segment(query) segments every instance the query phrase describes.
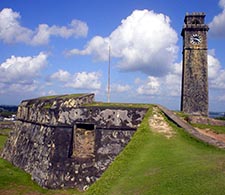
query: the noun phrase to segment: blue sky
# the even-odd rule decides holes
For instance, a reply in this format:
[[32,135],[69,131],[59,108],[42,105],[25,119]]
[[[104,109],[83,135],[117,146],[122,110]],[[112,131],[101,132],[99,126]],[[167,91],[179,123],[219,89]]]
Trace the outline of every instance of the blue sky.
[[186,12],[206,12],[206,22],[210,28],[208,35],[209,92],[210,111],[225,111],[225,57],[224,53],[225,47],[225,0],[191,0],[187,1],[163,0],[74,0],[0,0],[0,104],[19,104],[22,100],[47,95],[78,93],[95,93],[97,101],[107,101],[108,57],[108,49],[110,44],[111,52],[111,102],[158,103],[173,109],[180,109],[182,49],[182,38],[180,34]]

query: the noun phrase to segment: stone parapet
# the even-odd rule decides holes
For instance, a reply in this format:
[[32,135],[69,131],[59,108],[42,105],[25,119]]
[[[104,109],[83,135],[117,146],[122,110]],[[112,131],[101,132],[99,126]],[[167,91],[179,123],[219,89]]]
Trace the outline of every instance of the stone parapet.
[[84,105],[92,103],[94,98],[92,93],[89,95],[82,95],[81,97],[67,98],[63,96],[57,97],[59,98],[47,99],[43,98],[31,100],[26,100],[22,102],[18,109],[17,118],[18,120],[42,125],[55,126],[72,126],[77,123],[88,123],[95,124],[97,127],[111,129],[119,128],[128,129],[132,128],[136,129],[138,124],[140,124],[141,120],[147,109],[143,108],[116,107],[110,106],[90,106],[92,105],[84,106]]
[[22,101],[18,108],[17,117],[18,120],[22,120],[27,121],[44,124],[55,125],[57,125],[58,112],[63,110],[67,110],[72,108],[76,108],[86,104],[92,103],[94,100],[94,94],[82,94],[78,95],[66,95],[51,97],[46,97]]

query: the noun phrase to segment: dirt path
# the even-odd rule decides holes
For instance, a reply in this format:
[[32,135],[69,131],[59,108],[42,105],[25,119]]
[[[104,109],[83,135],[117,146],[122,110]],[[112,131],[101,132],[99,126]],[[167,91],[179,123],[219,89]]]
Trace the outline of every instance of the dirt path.
[[[149,119],[149,125],[151,128],[153,132],[161,133],[162,134],[168,138],[168,139],[174,136],[176,133],[169,125],[165,120],[162,113],[161,113],[159,108],[158,107],[154,107],[153,109],[153,113],[151,117]],[[216,133],[209,129],[205,129],[195,128],[192,127],[194,132],[195,131],[198,132],[198,133],[208,137],[212,138],[221,142],[225,144],[225,134],[220,134]],[[180,120],[182,120],[181,118]]]
[[175,131],[172,128],[165,120],[163,115],[160,111],[158,107],[153,107],[153,113],[151,117],[149,119],[149,125],[154,133],[155,132],[162,134],[169,139],[170,138],[174,136],[175,135]]
[[196,130],[205,135],[213,138],[217,140],[221,141],[225,143],[225,134],[220,134],[216,133],[209,129],[205,129],[195,128]]

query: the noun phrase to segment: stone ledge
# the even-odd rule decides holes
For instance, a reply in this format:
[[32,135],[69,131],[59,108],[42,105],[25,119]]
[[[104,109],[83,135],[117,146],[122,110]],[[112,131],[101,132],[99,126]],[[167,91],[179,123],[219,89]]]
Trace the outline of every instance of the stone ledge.
[[221,149],[224,149],[225,151],[225,143],[223,142],[208,136],[202,134],[193,127],[186,122],[182,120],[176,115],[171,111],[164,107],[160,105],[157,105],[164,113],[168,118],[174,122],[179,126],[185,130],[188,133],[195,138],[206,143],[210,145],[212,145]]
[[214,119],[212,118],[201,116],[188,116],[188,119],[187,117],[188,122],[195,124],[203,124],[208,125],[221,126],[225,126],[225,121],[219,120]]

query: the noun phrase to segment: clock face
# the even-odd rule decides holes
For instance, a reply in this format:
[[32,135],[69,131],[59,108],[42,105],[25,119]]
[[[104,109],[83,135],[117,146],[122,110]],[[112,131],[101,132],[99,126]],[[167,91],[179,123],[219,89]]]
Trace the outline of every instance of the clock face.
[[190,38],[190,42],[193,44],[197,44],[201,43],[201,36],[197,34],[193,34]]

